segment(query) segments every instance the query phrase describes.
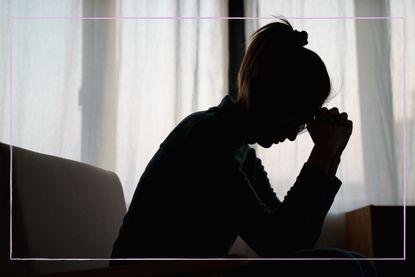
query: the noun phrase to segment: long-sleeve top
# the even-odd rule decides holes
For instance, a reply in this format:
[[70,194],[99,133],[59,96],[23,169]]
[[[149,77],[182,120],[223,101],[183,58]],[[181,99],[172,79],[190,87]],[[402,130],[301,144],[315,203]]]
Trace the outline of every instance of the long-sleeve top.
[[324,219],[341,184],[339,179],[328,176],[318,168],[306,162],[302,168],[296,181],[282,201],[275,194],[260,159],[256,157],[255,150],[246,143],[244,138],[243,113],[233,103],[230,97],[226,96],[219,105],[208,110],[194,113],[185,118],[167,137],[147,166],[138,183],[133,198],[114,246],[112,257],[221,257],[227,254],[238,235],[260,256],[285,256],[297,250],[313,247],[319,236]]

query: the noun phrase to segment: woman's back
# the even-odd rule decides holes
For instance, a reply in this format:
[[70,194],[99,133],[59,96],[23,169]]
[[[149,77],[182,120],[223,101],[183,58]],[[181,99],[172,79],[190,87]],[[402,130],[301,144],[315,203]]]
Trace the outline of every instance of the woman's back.
[[[235,144],[234,136],[237,131],[236,126],[232,126],[232,119],[233,113],[229,113],[231,99],[227,99],[222,102],[220,106],[212,108],[207,111],[194,113],[182,121],[171,133],[162,144],[146,168],[139,182],[119,236],[114,248],[113,257],[164,257],[215,256],[226,255],[237,236],[236,230],[231,223],[228,205],[232,204],[230,183],[227,183],[218,167],[225,159],[229,158],[228,153],[232,153],[231,157],[245,162],[249,147],[241,142]],[[251,168],[255,165],[245,164],[245,168]],[[251,157],[251,163],[255,161]]]

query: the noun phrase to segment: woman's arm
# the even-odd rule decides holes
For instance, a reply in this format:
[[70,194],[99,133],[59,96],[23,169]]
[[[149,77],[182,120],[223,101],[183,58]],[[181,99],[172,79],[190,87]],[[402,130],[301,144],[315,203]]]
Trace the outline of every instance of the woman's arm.
[[251,184],[261,200],[269,210],[273,211],[279,206],[281,202],[274,191],[270,183],[267,172],[265,170],[261,160],[257,157],[254,149],[250,148],[247,154],[243,169],[245,172],[249,172],[248,175],[251,175]]
[[[274,209],[270,209],[262,193],[257,193],[259,187],[265,187],[270,186],[263,167],[256,173],[255,184],[251,183],[236,161],[232,163],[227,159],[221,159],[229,162],[222,164],[220,168],[228,168],[227,172],[223,169],[223,185],[229,189],[226,194],[229,199],[229,207],[230,217],[237,229],[239,235],[261,256],[288,256],[290,252],[313,247],[319,236],[323,221],[332,203],[341,183],[337,178],[331,178],[318,168],[310,164],[306,163],[292,188],[282,202]],[[267,196],[272,197],[270,190]]]

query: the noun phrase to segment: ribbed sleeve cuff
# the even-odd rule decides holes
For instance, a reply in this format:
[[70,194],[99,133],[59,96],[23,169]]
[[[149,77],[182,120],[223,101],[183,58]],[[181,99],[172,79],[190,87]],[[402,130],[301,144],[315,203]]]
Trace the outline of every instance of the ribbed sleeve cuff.
[[[319,168],[307,162],[303,166],[303,167],[298,177],[301,180],[300,183],[311,187],[315,190],[321,190],[335,195],[339,189],[342,183],[342,181],[336,177],[332,177],[328,175]],[[309,184],[311,180],[313,184]]]

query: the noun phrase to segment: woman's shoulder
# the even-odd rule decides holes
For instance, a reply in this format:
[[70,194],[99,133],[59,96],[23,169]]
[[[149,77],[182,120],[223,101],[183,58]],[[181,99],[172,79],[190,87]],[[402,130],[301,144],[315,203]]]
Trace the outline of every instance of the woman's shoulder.
[[183,120],[183,127],[187,130],[188,134],[187,139],[190,145],[193,143],[207,145],[213,145],[217,146],[226,143],[226,130],[224,122],[214,109],[210,109],[206,111],[197,112],[192,114]]
[[215,144],[222,143],[221,138],[224,134],[224,126],[214,110],[208,109],[210,110],[195,112],[189,115],[180,122],[173,130],[162,144],[163,147],[167,149],[182,149],[184,150],[193,147],[205,145],[205,146]]

